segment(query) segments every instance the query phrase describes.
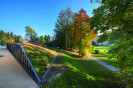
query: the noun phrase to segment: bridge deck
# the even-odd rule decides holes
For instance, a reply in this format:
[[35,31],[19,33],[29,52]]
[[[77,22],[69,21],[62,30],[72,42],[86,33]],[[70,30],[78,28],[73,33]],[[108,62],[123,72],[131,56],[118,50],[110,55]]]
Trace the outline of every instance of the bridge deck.
[[0,88],[39,88],[38,86],[28,74],[21,66],[16,60],[10,53],[6,48],[0,47],[0,55],[4,54],[3,55],[5,56],[0,57]]

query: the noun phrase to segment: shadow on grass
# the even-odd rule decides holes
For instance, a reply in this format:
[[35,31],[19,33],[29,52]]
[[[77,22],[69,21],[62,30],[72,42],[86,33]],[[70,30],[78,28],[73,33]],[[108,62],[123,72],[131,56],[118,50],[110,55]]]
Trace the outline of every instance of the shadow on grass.
[[118,81],[115,77],[115,73],[109,70],[100,64],[92,60],[84,60],[80,58],[80,57],[69,52],[66,52],[62,50],[63,54],[64,53],[62,57],[62,62],[68,66],[72,68],[70,69],[65,71],[62,76],[57,78],[54,80],[49,84],[48,84],[46,88],[120,88],[119,83],[119,79]]

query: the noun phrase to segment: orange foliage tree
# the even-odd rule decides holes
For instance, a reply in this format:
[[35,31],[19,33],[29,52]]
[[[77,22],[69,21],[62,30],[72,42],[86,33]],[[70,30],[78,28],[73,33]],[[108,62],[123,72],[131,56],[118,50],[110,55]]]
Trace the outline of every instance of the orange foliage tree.
[[14,39],[10,36],[7,37],[7,42],[10,43],[14,43]]
[[74,41],[77,46],[78,46],[79,50],[79,55],[83,56],[90,57],[91,53],[90,52],[92,48],[92,40],[97,38],[97,33],[96,35],[94,29],[90,29],[91,26],[88,24],[90,24],[90,20],[88,15],[87,14],[85,10],[81,9],[78,13],[75,14],[74,29],[74,33],[75,37],[74,35]]

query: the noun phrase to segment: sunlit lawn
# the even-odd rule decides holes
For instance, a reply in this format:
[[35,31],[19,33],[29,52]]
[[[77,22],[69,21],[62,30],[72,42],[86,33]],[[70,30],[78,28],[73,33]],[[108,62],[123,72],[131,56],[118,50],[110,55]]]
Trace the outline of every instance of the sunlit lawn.
[[27,45],[23,45],[25,44],[22,45],[24,49],[26,52],[26,53],[30,60],[33,66],[40,78],[43,76],[47,68],[54,58],[54,55],[50,53],[45,50],[34,47]]
[[42,88],[119,88],[118,82],[119,81],[115,79],[115,73],[109,70],[100,64],[95,61],[91,60],[84,60],[79,57],[80,56],[75,55],[70,52],[66,52],[62,50],[56,49],[55,50],[61,51],[65,54],[62,55],[62,62],[66,65],[72,68],[70,69],[65,71],[62,76],[59,77],[53,80],[51,83],[44,87]]
[[[95,46],[95,49],[100,51],[100,53],[98,54],[92,54],[92,55],[101,60],[107,63],[119,68],[119,66],[117,64],[116,58],[109,59],[109,54],[107,53],[109,48],[111,47],[108,46]],[[115,57],[115,56],[114,55],[114,57]]]

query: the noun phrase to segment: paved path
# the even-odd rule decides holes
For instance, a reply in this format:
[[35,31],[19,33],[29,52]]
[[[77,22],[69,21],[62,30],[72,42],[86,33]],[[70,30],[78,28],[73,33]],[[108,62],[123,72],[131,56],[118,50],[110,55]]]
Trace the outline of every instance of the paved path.
[[105,67],[115,72],[116,71],[118,71],[118,68],[115,67],[104,62],[98,59],[93,56],[91,56],[91,59],[96,61],[101,64]]
[[6,48],[1,48],[0,46],[0,55],[3,54],[5,55],[2,57],[0,57],[0,88],[39,88],[38,86],[28,74],[15,59]]

